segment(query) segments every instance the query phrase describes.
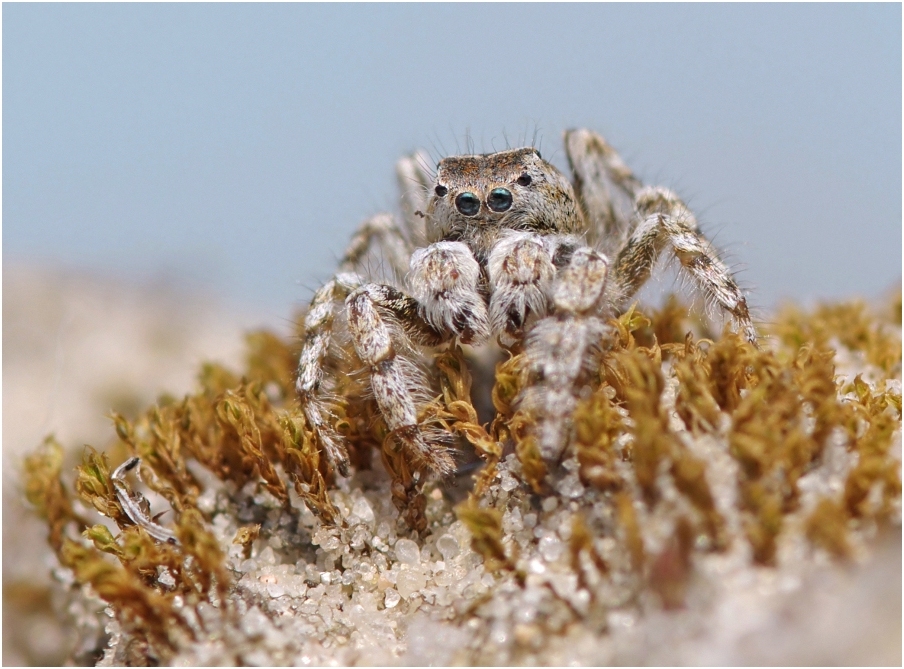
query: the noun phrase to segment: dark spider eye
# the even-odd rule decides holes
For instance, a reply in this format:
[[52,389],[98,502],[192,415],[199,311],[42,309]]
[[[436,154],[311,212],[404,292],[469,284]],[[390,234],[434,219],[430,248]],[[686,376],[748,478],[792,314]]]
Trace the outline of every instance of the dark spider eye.
[[487,199],[487,204],[490,209],[496,212],[503,212],[507,210],[511,207],[513,199],[510,191],[504,188],[497,188],[491,191]]
[[527,174],[523,174],[517,179],[516,183],[521,186],[525,187],[530,185],[533,179]]
[[465,216],[474,216],[479,212],[481,203],[478,197],[474,194],[470,192],[465,192],[458,195],[455,199],[455,204],[458,210]]
[[444,197],[448,192],[447,188],[441,185],[437,185],[434,190],[435,190],[436,195],[440,197]]

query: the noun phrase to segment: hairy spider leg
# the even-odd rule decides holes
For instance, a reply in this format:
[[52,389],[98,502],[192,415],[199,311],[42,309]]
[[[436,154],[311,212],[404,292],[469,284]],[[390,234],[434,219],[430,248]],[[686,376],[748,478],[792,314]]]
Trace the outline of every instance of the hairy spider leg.
[[734,318],[743,336],[756,345],[757,334],[750,317],[746,299],[714,247],[700,231],[695,217],[681,200],[669,189],[644,187],[604,138],[589,130],[569,130],[565,134],[566,152],[572,169],[574,185],[588,222],[588,240],[599,239],[594,245],[616,258],[611,284],[611,297],[622,309],[649,278],[658,259],[667,244],[671,246],[681,265],[701,292]]
[[427,240],[424,211],[426,211],[429,192],[433,184],[433,176],[426,167],[430,164],[430,157],[421,150],[411,155],[401,158],[396,165],[396,175],[400,194],[403,228],[410,243],[414,248],[423,246]]
[[538,441],[542,458],[550,462],[559,462],[567,442],[570,420],[577,403],[580,387],[597,361],[607,327],[601,313],[607,280],[608,262],[604,256],[590,247],[582,247],[573,251],[564,266],[558,270],[551,288],[552,314],[537,321],[527,333],[525,349],[527,364],[532,381],[522,392],[518,405],[532,414],[536,424],[533,430]]
[[365,284],[350,294],[346,301],[349,326],[357,355],[369,370],[371,384],[375,400],[394,440],[411,457],[415,470],[432,472],[444,477],[455,472],[455,464],[448,446],[450,437],[444,430],[418,424],[418,409],[431,399],[428,380],[415,355],[415,346],[438,345],[446,338],[421,317],[419,303],[413,298],[390,286],[378,284]]
[[667,245],[671,247],[683,270],[687,272],[699,290],[734,317],[743,336],[751,343],[757,345],[757,334],[750,317],[746,299],[726,265],[719,259],[717,250],[698,229],[696,219],[683,202],[669,189],[657,187],[646,187],[637,194],[637,208],[640,222],[616,258],[613,279],[617,284],[619,305],[623,307],[648,279],[656,262]]
[[587,244],[601,249],[608,254],[612,254],[621,248],[631,233],[635,222],[635,198],[642,185],[618,154],[598,133],[584,129],[566,131],[564,139],[566,153],[572,172],[573,184],[587,223]]

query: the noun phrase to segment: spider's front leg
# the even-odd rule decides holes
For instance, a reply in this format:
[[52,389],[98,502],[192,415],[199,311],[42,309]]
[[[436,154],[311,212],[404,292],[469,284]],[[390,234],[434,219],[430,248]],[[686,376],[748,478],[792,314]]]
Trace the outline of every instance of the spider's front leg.
[[456,336],[463,342],[480,341],[488,335],[486,308],[478,291],[479,265],[465,245],[457,242],[440,242],[419,251],[412,257],[409,284],[416,297],[411,297],[392,287],[378,284],[367,284],[352,293],[347,300],[349,324],[357,354],[370,371],[372,388],[378,406],[395,440],[410,457],[416,469],[446,476],[455,472],[455,464],[447,444],[448,436],[439,430],[431,430],[418,423],[418,407],[430,400],[429,385],[414,356],[415,346],[435,346]]
[[525,352],[532,383],[522,391],[519,407],[528,411],[535,420],[534,434],[538,441],[542,458],[549,462],[558,462],[568,441],[570,419],[576,406],[581,385],[597,360],[606,326],[601,315],[609,263],[604,256],[588,246],[573,250],[556,276],[551,291],[553,314],[536,322],[527,334]]
[[324,371],[330,351],[336,314],[335,305],[339,300],[343,300],[363,282],[356,273],[347,272],[338,274],[325,284],[315,293],[304,320],[304,338],[297,371],[296,388],[304,413],[311,428],[317,436],[328,461],[344,476],[349,475],[349,456],[341,436],[333,428],[331,419],[331,405],[337,400],[332,391],[332,380]]
[[605,292],[608,263],[605,257],[591,248],[580,246],[575,238],[569,236],[516,233],[503,238],[491,252],[488,264],[491,288],[490,313],[494,331],[511,338],[520,335],[529,315],[539,318],[533,325],[527,323],[525,354],[530,381],[518,401],[518,406],[532,414],[536,426],[534,431],[544,460],[558,462],[566,443],[568,421],[575,407],[579,384],[593,363],[606,327],[600,315]]
[[619,300],[623,306],[648,279],[657,260],[667,244],[671,246],[682,267],[691,277],[699,289],[735,318],[742,335],[756,346],[758,336],[750,317],[746,299],[729,270],[719,258],[716,250],[699,230],[694,216],[682,201],[669,189],[646,187],[638,193],[636,203],[640,222],[618,255],[614,266],[614,279],[617,284]]

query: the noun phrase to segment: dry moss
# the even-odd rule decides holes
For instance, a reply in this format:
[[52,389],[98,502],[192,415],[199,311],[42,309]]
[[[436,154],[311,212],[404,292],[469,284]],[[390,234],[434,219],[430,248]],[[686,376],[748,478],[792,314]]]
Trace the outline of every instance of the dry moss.
[[[901,498],[901,480],[900,463],[895,461],[889,454],[895,432],[900,429],[901,413],[901,395],[885,390],[875,393],[857,376],[852,384],[857,399],[849,404],[858,418],[850,424],[858,461],[846,481],[844,492],[844,503],[847,510],[853,517],[875,516],[883,518],[890,514],[894,505]],[[870,493],[875,490],[880,493],[878,502],[870,500]]]
[[604,384],[585,401],[579,404],[575,413],[575,425],[574,446],[580,467],[580,475],[583,483],[602,491],[618,490],[623,484],[621,476],[617,472],[615,461],[620,455],[616,446],[616,439],[627,431],[623,418],[616,408],[614,401],[615,393],[611,387]]
[[815,544],[823,548],[836,557],[841,558],[848,558],[851,554],[851,548],[848,536],[847,518],[843,508],[835,500],[822,498],[813,512],[806,520],[805,531],[808,539]]
[[514,560],[507,554],[503,544],[502,515],[498,509],[480,507],[478,501],[472,497],[455,508],[459,518],[467,527],[470,532],[473,550],[483,556],[487,570],[492,571],[503,569],[511,571],[515,571]]
[[[559,496],[574,509],[567,541],[567,560],[580,588],[590,592],[590,606],[559,594],[566,616],[578,618],[606,608],[595,584],[628,569],[635,599],[648,589],[666,609],[682,607],[698,555],[746,542],[757,565],[776,565],[780,538],[801,508],[801,479],[822,466],[829,443],[837,443],[853,459],[840,494],[819,496],[799,524],[811,545],[841,560],[855,555],[857,528],[900,522],[900,457],[892,447],[901,427],[900,330],[900,294],[881,316],[858,303],[821,306],[811,313],[786,308],[771,328],[775,345],[758,350],[728,330],[718,337],[687,318],[688,310],[673,299],[650,317],[633,308],[611,323],[611,336],[599,368],[573,416],[574,474],[581,484],[572,495],[560,492],[572,469],[545,464],[529,434],[530,416],[518,411],[515,401],[525,382],[522,356],[514,350],[497,366],[492,394],[496,417],[482,425],[471,399],[473,380],[464,354],[458,347],[445,350],[436,358],[437,396],[420,417],[466,441],[484,466],[476,475],[468,500],[455,508],[486,568],[524,587],[527,577],[520,554],[537,544],[512,542],[503,528],[518,498],[518,518],[529,510],[542,516],[546,498]],[[298,339],[284,340],[266,331],[249,335],[247,364],[240,374],[211,363],[201,369],[197,392],[181,399],[165,397],[133,420],[113,415],[117,438],[107,451],[139,455],[143,484],[169,502],[179,546],[159,543],[134,524],[120,504],[110,478],[110,457],[89,447],[75,472],[62,472],[63,448],[50,438],[25,462],[26,496],[47,522],[50,545],[78,584],[88,585],[111,606],[122,628],[164,662],[176,648],[203,633],[175,600],[194,608],[211,604],[228,618],[237,578],[200,502],[214,479],[234,495],[243,490],[268,495],[285,513],[298,515],[294,494],[333,536],[354,540],[332,495],[339,482],[321,457],[292,390]],[[393,502],[416,540],[431,531],[423,468],[396,447],[359,376],[341,373],[334,425],[347,438],[356,470],[369,470],[374,451],[390,477]],[[736,509],[719,508],[711,464],[694,452],[692,439],[705,437],[725,443],[724,455],[736,464]],[[863,355],[865,375],[841,382],[835,371],[835,345]],[[243,520],[234,540],[248,559],[268,538],[261,524]],[[665,539],[651,539],[651,518],[668,519]],[[499,492],[502,470],[518,478],[513,494]],[[107,526],[85,518],[74,500],[112,521]],[[741,534],[730,532],[725,512],[740,517]],[[614,546],[605,552],[599,542],[601,532]],[[524,628],[519,643],[532,645]],[[549,629],[567,626],[558,619]]]
[[901,326],[901,293],[897,292],[884,309],[874,309],[861,300],[834,304],[822,304],[809,314],[792,305],[788,305],[779,313],[778,325],[772,330],[789,348],[796,349],[809,344],[821,347],[832,346],[835,342],[850,350],[862,353],[867,361],[887,373],[900,375],[902,354],[900,338],[894,331]]

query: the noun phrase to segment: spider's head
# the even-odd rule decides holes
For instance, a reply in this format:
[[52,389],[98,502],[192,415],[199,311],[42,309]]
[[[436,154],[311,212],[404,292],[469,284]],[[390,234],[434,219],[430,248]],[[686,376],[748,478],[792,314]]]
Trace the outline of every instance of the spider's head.
[[438,163],[436,176],[427,206],[427,224],[430,241],[457,240],[479,245],[491,245],[500,231],[508,229],[530,231],[539,233],[576,232],[582,227],[581,217],[571,184],[556,168],[542,159],[535,148],[522,148],[489,154],[446,157]]

